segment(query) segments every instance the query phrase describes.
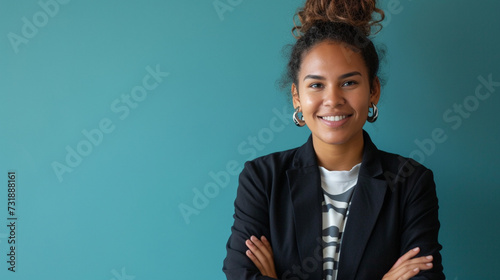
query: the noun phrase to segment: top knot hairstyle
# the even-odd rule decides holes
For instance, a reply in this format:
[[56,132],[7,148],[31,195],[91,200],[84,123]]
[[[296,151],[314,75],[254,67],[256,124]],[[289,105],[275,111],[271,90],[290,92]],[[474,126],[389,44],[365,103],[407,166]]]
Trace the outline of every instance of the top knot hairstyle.
[[[383,11],[376,7],[376,0],[308,0],[303,8],[298,11],[296,15],[299,19],[301,25],[296,25],[294,20],[294,27],[292,30],[292,34],[298,39],[317,23],[324,22],[333,22],[344,23],[355,27],[366,36],[370,36],[371,34],[372,27],[378,27],[378,29],[375,33],[381,30],[381,26],[380,22],[384,20],[385,16]],[[378,13],[381,17],[377,19],[372,18],[374,13]]]
[[[372,27],[379,28],[374,33],[380,32],[382,25],[379,23],[385,18],[384,13],[381,9],[376,8],[376,0],[307,0],[304,7],[299,10],[296,15],[300,21],[300,25],[296,25],[295,19],[292,33],[297,40],[296,44],[293,46],[288,64],[286,77],[287,83],[291,82],[298,85],[298,74],[304,55],[317,44],[327,40],[336,42],[348,45],[353,51],[358,52],[362,55],[367,67],[371,86],[378,73],[379,67],[379,57],[374,45],[369,38],[372,32]],[[380,15],[374,20],[373,14],[378,14]]]

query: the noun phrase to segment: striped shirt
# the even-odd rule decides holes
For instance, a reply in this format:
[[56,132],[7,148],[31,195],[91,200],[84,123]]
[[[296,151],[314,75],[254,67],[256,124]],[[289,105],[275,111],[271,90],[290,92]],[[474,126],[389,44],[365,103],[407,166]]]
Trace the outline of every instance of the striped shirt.
[[321,182],[324,196],[324,200],[322,204],[322,219],[323,259],[323,280],[337,280],[338,265],[340,257],[340,248],[343,230],[344,230],[348,214],[348,209],[355,186],[357,182],[361,162],[353,167],[350,171],[330,171],[320,166]]

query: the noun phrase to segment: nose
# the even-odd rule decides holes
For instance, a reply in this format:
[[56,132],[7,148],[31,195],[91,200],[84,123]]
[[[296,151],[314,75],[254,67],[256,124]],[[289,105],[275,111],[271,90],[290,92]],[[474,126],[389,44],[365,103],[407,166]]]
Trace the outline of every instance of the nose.
[[340,88],[334,87],[333,87],[324,92],[323,104],[326,106],[334,107],[345,104],[346,100],[345,100],[343,92]]

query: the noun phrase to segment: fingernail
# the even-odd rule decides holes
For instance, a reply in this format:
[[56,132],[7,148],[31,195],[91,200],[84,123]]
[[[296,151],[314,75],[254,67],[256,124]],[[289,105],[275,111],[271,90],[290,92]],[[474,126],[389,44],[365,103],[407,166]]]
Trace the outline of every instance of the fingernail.
[[416,268],[412,271],[418,272],[419,270],[420,269]]
[[262,236],[261,239],[266,240],[267,240],[265,236]]
[[434,258],[432,257],[434,256],[430,255],[426,257],[427,259],[431,260]]
[[427,263],[426,265],[429,267],[433,266],[432,265],[432,263]]
[[255,241],[257,238],[256,237],[252,235],[251,238],[252,241]]
[[415,252],[419,250],[419,247],[417,247],[412,250],[415,251]]

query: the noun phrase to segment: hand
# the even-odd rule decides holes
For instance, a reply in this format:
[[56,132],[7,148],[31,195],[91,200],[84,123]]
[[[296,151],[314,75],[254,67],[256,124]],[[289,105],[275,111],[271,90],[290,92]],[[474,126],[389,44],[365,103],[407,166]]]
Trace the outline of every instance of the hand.
[[276,275],[272,249],[270,243],[263,235],[260,241],[256,236],[251,236],[245,243],[249,249],[246,252],[246,254],[252,261],[257,267],[263,276],[273,277],[277,279],[277,275]]
[[414,258],[420,251],[420,248],[417,247],[409,251],[404,255],[400,257],[388,273],[385,274],[382,280],[404,280],[409,279],[414,276],[418,274],[421,270],[430,270],[433,266],[432,262],[433,258],[432,256],[429,256]]

